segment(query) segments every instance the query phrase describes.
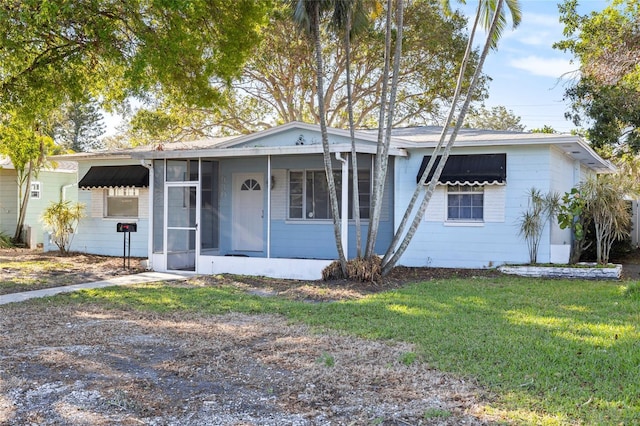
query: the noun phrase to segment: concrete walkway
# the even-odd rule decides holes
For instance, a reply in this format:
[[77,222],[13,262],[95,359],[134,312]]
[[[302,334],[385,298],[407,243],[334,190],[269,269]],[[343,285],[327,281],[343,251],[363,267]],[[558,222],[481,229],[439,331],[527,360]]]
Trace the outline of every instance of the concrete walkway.
[[84,289],[91,289],[107,287],[145,283],[161,281],[176,280],[183,280],[190,277],[187,275],[181,275],[172,273],[150,272],[145,272],[139,274],[115,277],[115,278],[100,281],[84,283],[66,286],[49,288],[25,292],[2,295],[0,295],[0,305],[21,302],[30,299],[35,298],[52,296],[61,293],[73,292]]

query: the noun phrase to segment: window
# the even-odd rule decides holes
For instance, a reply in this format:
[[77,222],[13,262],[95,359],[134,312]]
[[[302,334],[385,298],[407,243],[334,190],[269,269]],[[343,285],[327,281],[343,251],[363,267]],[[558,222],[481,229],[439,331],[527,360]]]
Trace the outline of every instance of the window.
[[33,199],[40,199],[41,197],[41,183],[39,182],[31,182],[30,187],[30,198]]
[[138,218],[138,205],[139,189],[130,187],[117,187],[115,188],[108,188],[106,196],[106,208],[105,217],[125,217]]
[[[308,171],[289,171],[289,204],[288,219],[301,219],[316,220],[332,218],[327,181],[324,171],[306,170]],[[358,174],[359,184],[360,215],[362,219],[369,219],[369,212],[371,187],[370,170],[360,170]],[[342,175],[341,171],[335,171],[334,179],[339,198],[341,193]],[[353,218],[352,186],[349,185],[349,218]],[[350,172],[349,182],[351,183],[352,173]],[[338,207],[341,208],[340,198]]]
[[483,221],[484,187],[480,186],[456,185],[447,186],[447,220],[454,221]]

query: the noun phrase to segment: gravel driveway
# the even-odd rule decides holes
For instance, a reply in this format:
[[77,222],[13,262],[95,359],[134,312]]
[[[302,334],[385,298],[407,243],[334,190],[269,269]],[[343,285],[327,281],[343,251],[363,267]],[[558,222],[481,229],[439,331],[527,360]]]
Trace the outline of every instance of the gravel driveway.
[[[474,383],[436,371],[423,362],[403,363],[402,359],[417,350],[409,345],[368,341],[331,333],[320,334],[304,326],[291,324],[280,316],[229,314],[223,316],[192,314],[158,314],[106,309],[100,306],[41,301],[0,306],[0,425],[420,425],[479,425],[493,422],[484,409],[491,398]],[[0,253],[0,281],[21,280],[38,278],[37,287],[79,282],[123,273],[118,259],[91,257],[88,268],[82,255],[60,259],[44,254]],[[403,271],[383,286],[364,287],[354,283],[341,283],[327,288],[325,283],[248,279],[241,282],[223,277],[213,279],[265,297],[276,295],[314,302],[360,297],[369,292],[402,285],[402,280],[428,279],[420,274],[443,274],[439,270],[421,271]],[[12,263],[18,259],[33,260],[38,256],[48,260],[45,272],[23,271]],[[166,285],[190,285],[186,283],[167,283]],[[60,268],[50,266],[60,261]]]

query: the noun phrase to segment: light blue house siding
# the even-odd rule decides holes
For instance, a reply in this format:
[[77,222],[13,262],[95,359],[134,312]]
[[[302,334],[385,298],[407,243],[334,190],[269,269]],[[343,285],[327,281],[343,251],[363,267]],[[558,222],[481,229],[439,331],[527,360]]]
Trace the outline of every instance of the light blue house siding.
[[0,168],[0,232],[6,235],[13,236],[16,228],[18,201],[16,177],[14,169],[8,169]]
[[[512,263],[529,263],[528,248],[519,233],[519,219],[527,208],[530,189],[537,188],[543,193],[554,192],[565,193],[580,179],[581,169],[577,162],[567,157],[560,151],[549,145],[530,145],[526,146],[502,146],[454,149],[451,154],[472,154],[505,153],[507,168],[506,184],[502,185],[485,185],[484,200],[484,221],[477,223],[446,221],[446,185],[438,185],[424,219],[400,263],[409,266],[460,267],[483,268]],[[431,150],[413,150],[408,158],[396,157],[396,187],[397,195],[395,217],[399,220],[415,187],[416,175],[424,155],[431,155]],[[543,233],[538,254],[538,262],[550,262],[553,244],[570,244],[568,231],[560,230],[554,220],[547,224]]]
[[76,171],[60,171],[44,170],[32,178],[32,186],[33,190],[30,195],[24,225],[30,229],[29,233],[30,237],[28,243],[31,248],[37,247],[45,243],[48,238],[47,232],[44,228],[40,218],[43,212],[52,201],[67,200],[74,202],[77,200],[77,192],[74,186],[77,180],[77,175]]
[[[60,201],[65,195],[72,201],[77,199],[75,188],[72,188],[77,176],[75,170],[64,170],[41,170],[37,176],[32,177],[32,191],[28,194],[29,198],[23,229],[27,231],[25,243],[31,248],[37,248],[46,242],[46,232],[40,218],[45,208],[53,201]],[[18,200],[18,188],[15,169],[10,168],[0,168],[0,232],[12,237],[16,229],[19,211]]]
[[[80,222],[78,229],[71,246],[71,250],[88,253],[112,256],[122,256],[124,250],[123,245],[124,233],[118,233],[116,228],[118,222],[137,223],[137,233],[131,233],[131,257],[147,257],[149,252],[148,247],[149,213],[149,193],[148,188],[140,188],[138,199],[138,217],[124,217],[112,218],[106,217],[105,202],[107,188],[100,188],[84,189],[80,188],[77,192],[79,202],[85,205],[85,216]],[[140,165],[140,161],[130,160],[94,160],[90,162],[79,162],[78,171],[79,180],[84,176],[91,166],[112,165]]]

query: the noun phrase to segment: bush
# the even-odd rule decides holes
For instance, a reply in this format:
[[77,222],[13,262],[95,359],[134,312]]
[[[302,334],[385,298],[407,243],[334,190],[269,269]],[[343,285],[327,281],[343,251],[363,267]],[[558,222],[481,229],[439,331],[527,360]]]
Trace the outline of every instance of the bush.
[[79,221],[84,215],[84,205],[78,203],[72,204],[68,201],[60,201],[58,202],[51,202],[49,206],[43,212],[41,219],[47,229],[51,231],[54,243],[58,246],[60,253],[64,255],[68,253],[73,237]]

